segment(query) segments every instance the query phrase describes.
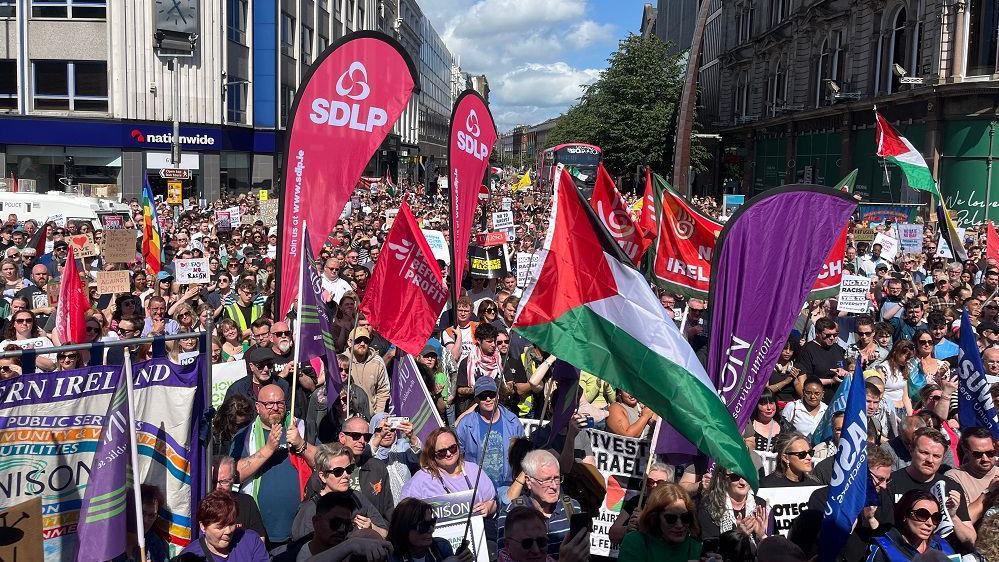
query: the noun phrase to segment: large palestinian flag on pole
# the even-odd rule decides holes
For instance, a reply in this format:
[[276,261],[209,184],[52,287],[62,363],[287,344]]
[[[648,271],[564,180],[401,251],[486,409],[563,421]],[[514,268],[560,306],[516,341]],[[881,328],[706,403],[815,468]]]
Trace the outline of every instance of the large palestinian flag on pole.
[[757,473],[736,424],[692,350],[656,298],[649,285],[600,224],[564,169],[559,169],[550,222],[534,283],[526,289],[513,328],[527,339],[569,363],[631,393],[722,466],[742,476],[757,488]]
[[927,192],[938,198],[941,196],[935,181],[924,158],[908,139],[900,135],[875,108],[876,126],[877,155],[898,166],[905,176],[909,187]]

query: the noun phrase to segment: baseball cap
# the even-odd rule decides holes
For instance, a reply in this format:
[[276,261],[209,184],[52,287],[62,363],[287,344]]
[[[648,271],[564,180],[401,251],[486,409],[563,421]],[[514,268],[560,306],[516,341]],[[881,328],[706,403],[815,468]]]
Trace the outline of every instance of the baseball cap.
[[253,346],[243,355],[247,363],[251,363],[259,366],[268,365],[272,365],[274,360],[274,353],[268,348],[262,348],[258,346]]
[[993,322],[980,322],[976,328],[977,333],[982,336],[986,331],[991,331],[994,333],[999,334],[999,325]]
[[157,279],[160,280],[170,280],[174,279],[173,275],[171,274],[167,271],[161,271],[157,273]]
[[437,351],[434,347],[430,345],[426,345],[420,353],[421,356],[425,356],[430,354],[437,355]]
[[356,340],[360,338],[366,338],[370,344],[371,338],[371,331],[369,327],[363,326],[354,328],[349,334],[348,337],[348,342],[352,343]]
[[474,395],[477,396],[484,392],[498,392],[495,380],[489,376],[480,376],[476,381],[474,387]]
[[26,232],[23,226],[19,225],[12,230],[12,234],[14,234],[18,233],[25,234]]

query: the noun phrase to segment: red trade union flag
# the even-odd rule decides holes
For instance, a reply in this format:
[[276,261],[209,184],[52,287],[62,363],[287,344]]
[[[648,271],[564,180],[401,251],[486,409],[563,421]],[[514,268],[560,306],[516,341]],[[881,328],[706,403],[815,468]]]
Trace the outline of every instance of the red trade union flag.
[[597,171],[597,177],[590,201],[592,207],[603,225],[622,249],[625,255],[637,266],[649,243],[642,235],[632,219],[625,201],[615,186],[612,179],[604,167],[600,164]]
[[76,264],[73,247],[70,245],[66,263],[62,277],[56,314],[55,331],[61,344],[81,343],[85,342],[86,318],[85,313],[90,307],[89,301],[86,290],[80,278],[79,271]]
[[999,262],[999,236],[994,225],[991,221],[987,221],[987,244],[986,255],[987,259],[993,259]]
[[655,201],[654,190],[651,177],[651,169],[646,165],[645,172],[645,189],[643,199],[643,204],[640,211],[638,227],[644,237],[648,239],[650,244],[655,238],[657,230],[655,206]]
[[428,340],[448,297],[448,292],[439,267],[433,254],[408,205],[404,201],[389,232],[361,303],[361,309],[371,326],[386,339],[411,355],[418,355]]

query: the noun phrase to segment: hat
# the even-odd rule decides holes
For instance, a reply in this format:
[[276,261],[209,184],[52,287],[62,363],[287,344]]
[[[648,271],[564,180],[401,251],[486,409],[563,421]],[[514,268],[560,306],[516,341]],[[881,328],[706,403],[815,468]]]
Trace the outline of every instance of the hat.
[[161,271],[157,273],[157,279],[161,281],[166,280],[170,280],[174,279],[174,277],[170,272],[166,271]]
[[371,331],[369,327],[365,326],[355,327],[349,334],[348,337],[348,342],[352,343],[357,339],[362,338],[366,338],[370,343],[371,339]]
[[274,353],[268,348],[264,348],[257,346],[253,346],[244,354],[244,358],[247,363],[254,364],[260,366],[265,365],[272,366],[274,359]]
[[425,356],[429,354],[437,355],[437,351],[434,347],[430,345],[426,345],[420,353],[421,356]]
[[62,240],[58,240],[60,241],[55,241],[53,245],[53,250],[61,249],[62,248],[67,248],[68,250],[68,243]]
[[983,335],[987,331],[991,331],[994,333],[999,334],[999,327],[996,323],[990,322],[980,322],[976,328],[976,330],[979,335]]
[[875,269],[878,270],[884,269],[885,270],[889,269],[889,266],[885,263],[882,262],[877,265]]
[[277,236],[277,230],[276,226],[274,226],[270,228],[268,232],[268,236]]
[[474,395],[477,396],[484,392],[499,392],[495,381],[492,377],[485,375],[486,376],[481,376],[475,381],[474,388]]
[[26,232],[23,227],[24,226],[18,225],[12,230],[12,234],[16,234],[18,233],[25,234]]

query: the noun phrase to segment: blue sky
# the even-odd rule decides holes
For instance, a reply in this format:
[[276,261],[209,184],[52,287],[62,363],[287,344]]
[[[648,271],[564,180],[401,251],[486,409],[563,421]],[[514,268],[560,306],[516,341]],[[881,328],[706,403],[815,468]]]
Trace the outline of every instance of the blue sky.
[[452,52],[459,57],[463,70],[477,74],[486,73],[491,86],[490,105],[499,131],[504,132],[518,124],[534,124],[562,113],[581,93],[580,86],[596,79],[600,70],[606,67],[606,58],[616,47],[618,41],[630,32],[638,33],[644,2],[629,0],[421,0],[420,5]]

